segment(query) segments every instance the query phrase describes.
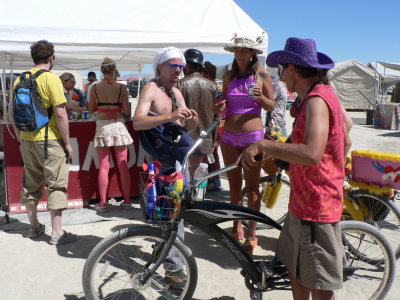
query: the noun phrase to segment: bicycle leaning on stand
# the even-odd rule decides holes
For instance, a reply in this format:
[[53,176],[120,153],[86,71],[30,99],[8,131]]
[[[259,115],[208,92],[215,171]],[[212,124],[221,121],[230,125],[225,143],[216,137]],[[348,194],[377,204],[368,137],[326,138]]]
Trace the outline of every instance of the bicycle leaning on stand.
[[[244,207],[222,202],[208,201],[194,201],[197,187],[206,179],[238,167],[238,165],[232,164],[220,170],[210,173],[185,190],[181,196],[181,201],[177,209],[176,198],[165,201],[168,197],[162,200],[165,209],[172,209],[173,213],[155,209],[149,218],[147,203],[148,197],[145,181],[141,183],[141,198],[143,211],[149,224],[121,229],[102,240],[92,251],[86,260],[82,277],[85,295],[88,300],[109,299],[191,299],[196,289],[198,275],[196,263],[191,251],[177,236],[178,223],[182,220],[201,230],[214,239],[234,257],[242,268],[240,274],[244,277],[245,285],[250,290],[250,299],[261,299],[264,291],[281,288],[288,288],[289,284],[286,268],[272,256],[270,260],[255,261],[219,224],[235,220],[250,220],[262,223],[277,230],[281,230],[281,225],[262,213]],[[393,282],[395,274],[395,257],[387,239],[375,228],[365,223],[353,221],[341,222],[343,242],[345,248],[344,263],[344,288],[338,292],[339,299],[381,299],[386,296]],[[170,251],[176,252],[182,261],[183,269],[186,278],[182,283],[174,285],[167,284],[164,278],[165,271],[162,265]],[[214,128],[210,127],[195,144],[185,157],[183,169],[187,167],[187,158],[209,133]]]

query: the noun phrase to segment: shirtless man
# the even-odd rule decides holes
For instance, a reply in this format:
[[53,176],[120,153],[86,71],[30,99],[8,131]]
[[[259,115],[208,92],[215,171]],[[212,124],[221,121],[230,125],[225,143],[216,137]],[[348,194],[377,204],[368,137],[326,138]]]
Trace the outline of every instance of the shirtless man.
[[[160,128],[159,133],[162,133],[162,127],[173,122],[184,127],[188,130],[196,128],[198,123],[198,116],[195,111],[187,108],[183,97],[181,93],[175,86],[186,63],[184,56],[177,48],[171,47],[167,47],[159,50],[154,59],[153,66],[156,77],[156,81],[145,85],[140,95],[140,99],[133,120],[133,124],[134,130],[141,131],[141,142],[144,148],[152,158],[147,161],[157,160],[162,163],[162,168],[174,166],[176,160],[182,162],[186,149],[190,148],[193,142],[188,133],[183,131],[181,139],[174,147],[167,144],[159,146],[163,143],[161,138],[149,142],[145,148],[143,133],[148,129]],[[183,266],[182,261],[175,249],[171,249],[164,263],[166,282],[170,284],[181,284],[186,281],[186,274],[182,271]],[[181,221],[178,228],[178,236],[183,242],[184,234],[184,230],[183,221]]]
[[175,122],[179,125],[183,126],[188,130],[196,128],[198,123],[198,114],[193,110],[187,108],[185,101],[180,91],[175,86],[179,79],[181,73],[186,64],[184,56],[177,48],[172,47],[168,47],[160,50],[154,58],[153,66],[156,76],[156,81],[148,83],[141,92],[139,102],[133,120],[133,126],[135,130],[145,130],[150,129],[168,122]]

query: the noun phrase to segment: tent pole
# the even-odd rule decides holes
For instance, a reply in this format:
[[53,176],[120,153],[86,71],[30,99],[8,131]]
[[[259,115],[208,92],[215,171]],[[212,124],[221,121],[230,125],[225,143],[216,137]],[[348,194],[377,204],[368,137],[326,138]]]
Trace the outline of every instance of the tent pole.
[[139,102],[140,94],[140,87],[141,77],[142,73],[141,75],[142,70],[142,66],[143,65],[139,64],[139,71],[138,84],[138,88],[137,99]]
[[[6,104],[7,106],[6,95],[6,69],[5,71],[6,56],[5,51],[3,51],[1,52],[2,62],[2,71],[3,69],[2,76],[1,87],[0,87],[2,91],[2,95],[3,111],[3,120],[7,113],[6,114],[7,110]],[[6,119],[8,119],[7,116]]]
[[[8,91],[9,99],[11,99],[11,94],[13,87],[13,66],[14,60],[13,56],[11,56],[10,65],[10,83]],[[4,118],[7,122],[8,123],[10,122],[9,118],[9,114],[7,113],[6,116],[6,118]],[[7,106],[7,111],[8,113],[8,108]]]

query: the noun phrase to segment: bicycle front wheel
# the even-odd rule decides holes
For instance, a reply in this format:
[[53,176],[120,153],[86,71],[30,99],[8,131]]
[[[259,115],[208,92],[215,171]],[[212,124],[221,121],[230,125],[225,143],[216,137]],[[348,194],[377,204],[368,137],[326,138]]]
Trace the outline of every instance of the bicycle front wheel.
[[111,299],[191,299],[197,284],[197,268],[195,260],[190,250],[177,238],[170,250],[175,252],[181,261],[183,266],[182,271],[186,278],[181,284],[169,284],[165,279],[165,271],[162,264],[146,283],[142,283],[141,279],[146,272],[157,259],[159,247],[167,241],[161,229],[147,226],[125,228],[105,238],[93,249],[86,261],[83,271],[82,279],[85,295],[87,300]]
[[[344,253],[343,288],[338,291],[338,299],[383,299],[388,293],[394,281],[396,269],[396,262],[393,250],[390,246],[389,242],[379,230],[368,224],[356,221],[341,221],[342,239],[344,247]],[[357,246],[357,252],[351,251],[351,249]]]
[[349,196],[358,203],[363,202],[368,208],[369,212],[364,215],[364,222],[368,223],[377,228],[382,232],[389,241],[395,253],[397,260],[400,256],[400,212],[399,208],[392,199],[387,199],[364,190],[354,190]]
[[[266,207],[265,203],[261,202],[260,212],[266,215],[275,221],[279,224],[283,225],[283,223],[288,212],[288,207],[290,192],[290,184],[289,179],[285,177],[280,177],[281,187],[278,196],[277,200],[274,205],[270,208]],[[270,183],[275,178],[272,176],[267,176],[259,178],[259,190],[262,198],[266,185],[266,184]],[[242,196],[243,202],[247,201],[247,190],[245,186],[242,190]],[[261,227],[273,228],[269,226],[259,223],[256,226]]]

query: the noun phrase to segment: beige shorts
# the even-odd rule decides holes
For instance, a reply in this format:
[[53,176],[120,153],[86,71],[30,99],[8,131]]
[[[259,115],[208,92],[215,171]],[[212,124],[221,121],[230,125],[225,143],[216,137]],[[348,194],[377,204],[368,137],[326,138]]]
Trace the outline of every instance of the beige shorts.
[[322,223],[302,221],[294,216],[289,212],[280,235],[276,252],[279,259],[292,273],[296,275],[297,280],[306,287],[311,289],[330,290],[337,290],[342,287],[343,277],[343,247],[341,237],[341,229],[339,223]]
[[44,160],[44,141],[30,141],[21,139],[20,149],[24,165],[23,176],[22,181],[23,189],[21,193],[21,204],[32,207],[37,206],[42,197],[43,186],[46,182],[46,190],[48,201],[48,209],[61,210],[68,208],[67,196],[66,192],[68,183],[69,165],[64,148],[63,140],[48,140],[48,158]]

